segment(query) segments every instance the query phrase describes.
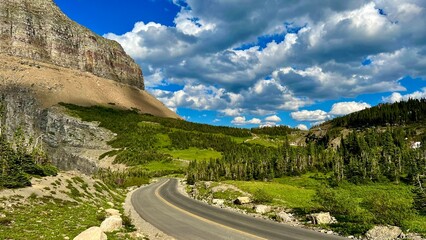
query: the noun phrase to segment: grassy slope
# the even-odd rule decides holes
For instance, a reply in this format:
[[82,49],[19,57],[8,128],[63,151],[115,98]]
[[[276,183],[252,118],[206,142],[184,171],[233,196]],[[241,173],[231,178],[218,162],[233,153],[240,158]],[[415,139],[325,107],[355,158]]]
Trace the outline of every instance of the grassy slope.
[[[252,182],[244,181],[226,181],[226,183],[234,185],[246,192],[254,194],[257,189],[262,189],[272,195],[274,199],[272,205],[295,209],[303,213],[307,213],[320,208],[320,204],[316,201],[315,196],[316,190],[326,183],[326,176],[314,174],[306,174],[299,177],[289,177],[277,178],[272,182],[260,182],[256,181]],[[388,194],[397,201],[408,202],[412,201],[411,186],[403,184],[383,183],[374,183],[366,185],[357,185],[349,183],[344,183],[335,189],[338,195],[349,196],[357,201],[357,207],[369,211],[361,204],[364,199],[381,194]],[[416,215],[411,219],[403,223],[404,229],[423,234],[426,234],[426,216]]]

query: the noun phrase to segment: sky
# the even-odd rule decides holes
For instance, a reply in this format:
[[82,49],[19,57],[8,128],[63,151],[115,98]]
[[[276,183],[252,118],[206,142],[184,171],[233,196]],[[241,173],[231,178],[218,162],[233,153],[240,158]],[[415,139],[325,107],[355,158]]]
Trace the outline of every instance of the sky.
[[422,0],[205,0],[94,0],[86,1],[54,0],[70,18],[102,36],[119,42],[130,56],[141,66],[144,75],[146,90],[184,118],[190,121],[210,124],[243,127],[282,125],[306,129],[330,119],[383,103],[426,97],[426,1]]

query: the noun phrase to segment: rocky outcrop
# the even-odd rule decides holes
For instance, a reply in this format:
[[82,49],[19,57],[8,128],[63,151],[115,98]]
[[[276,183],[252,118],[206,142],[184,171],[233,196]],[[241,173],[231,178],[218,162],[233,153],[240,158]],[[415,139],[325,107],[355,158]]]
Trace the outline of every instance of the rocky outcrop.
[[375,226],[375,227],[369,230],[366,234],[367,239],[372,240],[391,240],[396,239],[400,236],[402,232],[400,228],[395,226]]
[[107,240],[107,236],[102,230],[100,227],[92,227],[84,231],[74,238],[74,240]]
[[134,86],[144,90],[144,83],[141,69],[125,52],[117,42],[100,37],[86,28],[79,25],[68,18],[55,4],[52,0],[0,0],[0,53],[6,53],[12,55],[50,63],[60,66],[90,72],[98,76]]
[[[0,131],[11,143],[16,141],[17,132],[21,132],[20,136],[24,136],[24,141],[29,152],[34,147],[41,148],[47,152],[54,165],[63,170],[78,170],[87,174],[92,174],[98,170],[98,159],[99,155],[112,149],[105,143],[115,136],[111,131],[98,127],[98,123],[88,123],[67,115],[64,108],[56,106],[45,109],[41,108],[30,90],[20,87],[14,86],[0,87]],[[92,150],[97,154],[84,154]]]

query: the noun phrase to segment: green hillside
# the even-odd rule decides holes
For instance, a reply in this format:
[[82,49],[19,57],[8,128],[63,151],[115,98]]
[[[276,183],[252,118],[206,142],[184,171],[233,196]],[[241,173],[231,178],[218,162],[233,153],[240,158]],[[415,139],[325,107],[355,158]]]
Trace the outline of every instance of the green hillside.
[[[70,114],[83,120],[100,122],[100,126],[108,129],[117,134],[116,138],[109,143],[115,150],[104,155],[115,156],[115,163],[121,163],[129,166],[128,170],[120,172],[100,171],[97,176],[114,187],[125,187],[148,182],[149,178],[173,174],[185,175],[189,184],[201,181],[225,181],[255,194],[260,187],[273,197],[272,203],[283,207],[296,209],[301,216],[306,213],[320,211],[329,211],[338,219],[339,223],[328,227],[345,234],[362,234],[374,224],[391,224],[422,233],[426,233],[426,195],[423,187],[426,183],[426,143],[423,110],[426,101],[411,100],[406,103],[388,104],[369,109],[330,121],[308,132],[284,127],[259,128],[250,130],[228,127],[220,127],[140,114],[135,111],[127,111],[98,107],[82,107],[64,104]],[[413,148],[412,143],[418,141],[421,147]],[[371,121],[378,121],[374,124],[363,124]],[[303,201],[299,201],[301,196],[305,196]]]

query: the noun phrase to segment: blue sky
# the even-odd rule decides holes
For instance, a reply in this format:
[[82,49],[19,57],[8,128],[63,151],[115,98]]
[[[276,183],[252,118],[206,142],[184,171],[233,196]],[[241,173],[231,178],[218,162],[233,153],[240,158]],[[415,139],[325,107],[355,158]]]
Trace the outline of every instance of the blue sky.
[[426,98],[426,2],[422,0],[339,0],[323,1],[301,0],[297,1],[287,0],[278,1],[270,0],[211,0],[207,1],[191,0],[99,0],[83,1],[55,0],[61,9],[72,19],[105,37],[118,41],[143,69],[147,90],[180,115],[191,121],[220,125],[247,127],[256,127],[260,125],[288,125],[292,127],[307,128],[326,120],[385,102],[393,102],[411,98]]

